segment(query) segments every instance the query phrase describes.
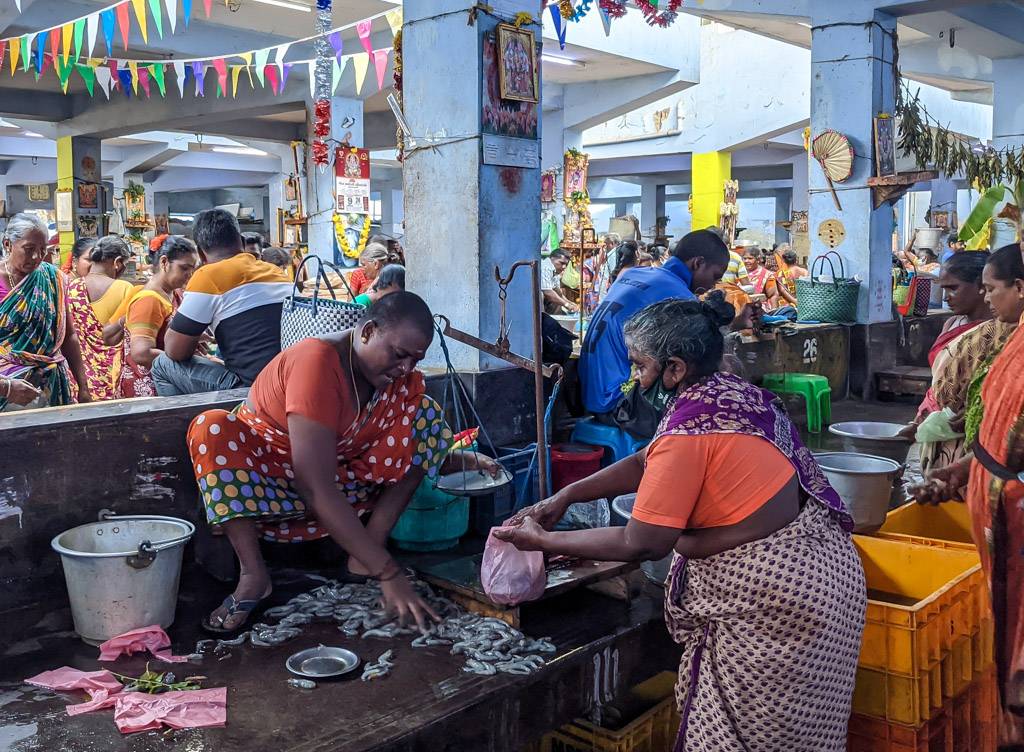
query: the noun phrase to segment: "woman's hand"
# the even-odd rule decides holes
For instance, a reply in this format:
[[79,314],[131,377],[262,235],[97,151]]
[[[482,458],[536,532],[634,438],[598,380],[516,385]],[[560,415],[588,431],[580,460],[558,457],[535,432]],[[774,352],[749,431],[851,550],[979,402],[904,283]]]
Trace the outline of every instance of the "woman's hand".
[[87,387],[81,386],[79,387],[78,402],[80,404],[92,403],[93,399],[90,392]]
[[546,530],[539,525],[533,517],[526,516],[516,527],[509,525],[495,529],[493,533],[496,538],[510,543],[522,551],[544,551],[544,543],[548,534]]
[[969,477],[970,459],[931,471],[925,481],[908,488],[910,495],[920,504],[936,505],[945,502],[959,499],[959,489],[967,484]]
[[901,438],[905,439],[912,442],[915,440],[917,431],[919,426],[918,422],[911,422],[898,431],[896,435]]
[[387,612],[397,614],[400,623],[404,626],[411,615],[422,632],[427,632],[429,619],[439,623],[440,617],[422,598],[415,590],[404,574],[399,574],[390,579],[384,580],[380,583],[383,596],[384,607]]
[[32,385],[31,383],[23,379],[8,379],[6,382],[7,386],[4,390],[9,402],[21,406],[29,404],[41,394],[41,390]]
[[521,510],[507,521],[507,526],[522,526],[528,519],[534,522],[544,530],[551,530],[563,517],[570,504],[560,492],[549,498]]

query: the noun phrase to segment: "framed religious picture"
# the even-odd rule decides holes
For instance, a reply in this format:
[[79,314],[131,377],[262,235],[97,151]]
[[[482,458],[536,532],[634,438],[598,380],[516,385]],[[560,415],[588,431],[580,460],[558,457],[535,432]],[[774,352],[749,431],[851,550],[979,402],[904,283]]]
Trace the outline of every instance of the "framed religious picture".
[[888,115],[874,118],[874,131],[876,166],[876,176],[881,177],[892,176],[896,174],[896,165],[895,120]]
[[539,99],[538,90],[537,58],[534,35],[531,31],[517,28],[510,24],[498,24],[497,29],[498,64],[499,74],[499,93],[501,99],[537,103]]
[[564,156],[564,172],[563,176],[564,182],[564,200],[568,202],[573,193],[583,193],[587,191],[587,186],[589,162],[589,155],[570,148]]
[[98,217],[95,215],[79,214],[76,218],[78,238],[94,238],[98,237]]
[[34,202],[42,202],[49,201],[50,197],[50,189],[48,184],[33,184],[28,186],[27,190],[28,194],[28,200]]
[[542,203],[552,203],[556,200],[555,196],[556,184],[556,173],[553,171],[544,171],[541,176],[541,194],[540,199]]
[[94,209],[98,208],[98,186],[94,183],[78,183],[77,187],[78,191],[78,205],[80,209]]

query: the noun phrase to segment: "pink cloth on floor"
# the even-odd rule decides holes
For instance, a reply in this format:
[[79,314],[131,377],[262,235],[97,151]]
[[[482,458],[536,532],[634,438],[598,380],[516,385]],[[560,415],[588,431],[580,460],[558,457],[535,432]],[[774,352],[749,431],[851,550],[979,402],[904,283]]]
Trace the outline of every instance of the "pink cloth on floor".
[[121,655],[149,651],[153,656],[162,661],[175,663],[188,661],[186,656],[173,656],[169,649],[171,643],[170,639],[163,629],[155,624],[124,633],[108,640],[100,645],[99,661],[113,661]]
[[115,703],[114,720],[119,730],[124,734],[156,729],[166,726],[175,729],[224,726],[226,722],[226,687],[187,691],[173,691],[157,695],[136,692],[122,693],[114,698]]
[[66,706],[67,713],[72,716],[114,706],[115,696],[122,690],[122,685],[110,671],[104,670],[88,672],[66,667],[54,670],[47,671],[25,680],[29,684],[53,690],[64,691],[85,690],[91,698],[87,702]]

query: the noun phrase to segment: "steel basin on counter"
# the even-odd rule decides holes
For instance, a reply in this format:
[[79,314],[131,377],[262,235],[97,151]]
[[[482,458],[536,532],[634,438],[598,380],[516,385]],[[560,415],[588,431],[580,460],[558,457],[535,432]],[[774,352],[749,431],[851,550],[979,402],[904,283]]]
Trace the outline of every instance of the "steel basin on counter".
[[842,438],[842,451],[846,452],[887,458],[902,465],[906,463],[912,444],[911,440],[898,435],[899,431],[906,427],[902,424],[885,422],[863,421],[851,421],[833,424],[828,427],[829,432]]

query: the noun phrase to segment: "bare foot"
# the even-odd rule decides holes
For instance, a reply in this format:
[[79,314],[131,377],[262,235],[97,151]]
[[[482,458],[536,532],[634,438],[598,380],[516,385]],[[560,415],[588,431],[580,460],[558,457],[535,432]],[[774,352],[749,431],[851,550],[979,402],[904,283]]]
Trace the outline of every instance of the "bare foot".
[[[247,600],[263,600],[272,593],[272,585],[268,574],[264,571],[258,574],[243,573],[233,593],[236,602]],[[210,625],[229,631],[236,629],[244,623],[249,616],[249,612],[240,610],[229,616],[227,608],[221,605],[210,614],[209,621]]]

